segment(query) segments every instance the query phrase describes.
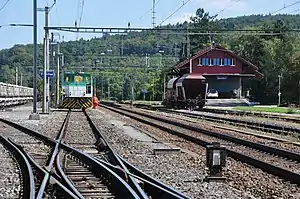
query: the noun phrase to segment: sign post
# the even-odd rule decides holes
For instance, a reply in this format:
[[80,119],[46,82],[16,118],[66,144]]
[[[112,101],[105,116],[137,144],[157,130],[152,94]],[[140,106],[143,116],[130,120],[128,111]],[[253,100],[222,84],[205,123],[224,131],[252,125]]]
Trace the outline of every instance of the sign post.
[[[53,70],[48,70],[50,71],[46,71],[46,78],[54,78],[55,74]],[[44,78],[44,72],[43,71],[39,71],[39,76],[42,78]]]

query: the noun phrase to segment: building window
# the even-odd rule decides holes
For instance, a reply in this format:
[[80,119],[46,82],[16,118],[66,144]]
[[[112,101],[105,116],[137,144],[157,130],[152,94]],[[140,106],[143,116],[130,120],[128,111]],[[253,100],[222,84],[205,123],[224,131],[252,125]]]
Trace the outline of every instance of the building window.
[[224,60],[224,66],[227,66],[228,65],[228,61],[226,57]]
[[235,59],[232,59],[231,66],[235,66],[236,65],[235,61],[236,63]]
[[220,66],[224,66],[224,59],[221,58],[220,61]]
[[212,66],[213,64],[213,59],[209,59],[209,66]]
[[213,65],[216,66],[217,64],[217,59],[215,58],[213,58]]
[[203,65],[204,61],[204,58],[199,58],[199,66],[203,66],[204,64]]
[[220,66],[220,58],[216,58],[216,65],[219,66]]

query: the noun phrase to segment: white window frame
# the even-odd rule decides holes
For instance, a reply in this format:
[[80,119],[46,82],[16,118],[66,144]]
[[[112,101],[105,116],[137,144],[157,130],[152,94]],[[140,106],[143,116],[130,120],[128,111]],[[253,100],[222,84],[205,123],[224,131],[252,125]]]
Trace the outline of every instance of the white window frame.
[[205,58],[199,58],[199,61],[198,66],[203,66],[203,59]]
[[224,66],[224,58],[220,58],[220,66]]
[[235,66],[236,64],[236,59],[232,58],[231,60],[232,60],[231,62],[231,66]]
[[209,66],[213,66],[213,58],[208,58],[209,60]]

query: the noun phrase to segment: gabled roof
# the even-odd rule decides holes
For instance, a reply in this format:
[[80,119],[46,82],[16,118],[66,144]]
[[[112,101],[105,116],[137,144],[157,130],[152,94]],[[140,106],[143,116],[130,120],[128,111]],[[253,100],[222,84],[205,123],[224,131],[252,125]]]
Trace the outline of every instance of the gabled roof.
[[205,49],[199,50],[195,55],[188,59],[187,59],[184,61],[175,66],[175,69],[179,69],[189,64],[191,58],[193,60],[198,58],[205,54],[214,50],[222,51],[227,53],[233,57],[234,57],[239,60],[243,63],[253,68],[258,77],[263,78],[264,76],[262,73],[258,72],[258,67],[253,64],[250,62],[246,60],[240,56],[236,54],[232,51],[228,50],[221,46],[217,44],[214,45],[209,47]]

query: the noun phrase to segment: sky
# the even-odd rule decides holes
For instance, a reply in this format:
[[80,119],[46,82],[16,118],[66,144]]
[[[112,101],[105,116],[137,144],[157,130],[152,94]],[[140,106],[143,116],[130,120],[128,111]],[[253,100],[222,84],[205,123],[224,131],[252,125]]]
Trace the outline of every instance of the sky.
[[[132,27],[152,27],[151,12],[152,4],[153,0],[57,0],[56,4],[50,12],[49,26],[74,26],[76,19],[79,23],[81,9],[78,10],[78,4],[83,1],[84,3],[80,26],[88,27],[126,27],[129,21]],[[166,20],[163,24],[182,22],[189,19],[196,12],[197,8],[203,8],[212,15],[218,13],[218,18],[224,18],[254,14],[268,14],[298,1],[296,0],[188,0],[156,0],[156,24],[159,24],[185,2],[189,1],[177,12],[170,19]],[[33,24],[32,6],[33,8],[33,0],[9,0],[6,6],[0,12],[0,26],[4,25],[0,30],[0,49],[9,48],[16,44],[25,44],[32,43],[33,39],[32,35],[33,27],[10,27],[4,26],[11,23],[28,24]],[[40,44],[43,40],[44,12],[38,12],[38,41]],[[300,3],[297,4],[283,10],[277,13],[283,13],[300,14]],[[64,41],[72,40],[76,40],[77,34],[73,33],[60,32],[61,38],[64,37]],[[47,4],[51,5],[54,0],[38,0],[38,8],[44,8]],[[101,35],[79,34],[78,37],[86,39]],[[0,0],[0,8],[4,5],[7,0]]]

